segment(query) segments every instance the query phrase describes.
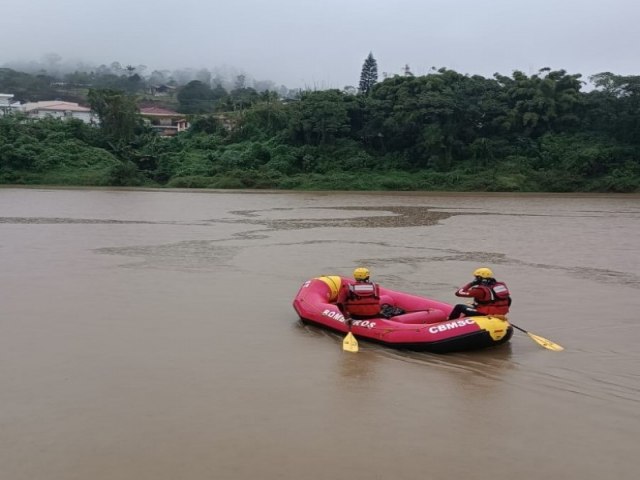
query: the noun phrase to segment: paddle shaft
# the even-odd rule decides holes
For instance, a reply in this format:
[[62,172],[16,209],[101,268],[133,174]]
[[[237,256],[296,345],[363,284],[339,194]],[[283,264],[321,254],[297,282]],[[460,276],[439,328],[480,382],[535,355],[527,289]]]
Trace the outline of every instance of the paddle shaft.
[[509,323],[510,325],[516,329],[524,333],[529,334],[530,332],[510,322]]
[[545,348],[555,351],[560,351],[564,350],[564,347],[543,337],[534,334],[512,323],[510,323],[511,326],[522,332],[526,334],[534,341]]
[[348,332],[343,341],[343,350],[355,353],[359,351],[358,343],[356,339],[353,335],[351,331],[352,327],[352,319],[348,312],[345,312],[345,320],[348,327]]

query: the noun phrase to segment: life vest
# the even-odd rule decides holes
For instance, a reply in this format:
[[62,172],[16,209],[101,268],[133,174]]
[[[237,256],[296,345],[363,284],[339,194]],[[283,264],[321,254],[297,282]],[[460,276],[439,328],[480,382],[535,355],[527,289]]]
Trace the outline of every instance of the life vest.
[[490,293],[490,298],[483,301],[476,299],[474,305],[477,311],[484,314],[490,315],[494,314],[499,315],[505,315],[509,312],[509,308],[512,302],[508,288],[504,282],[496,282],[490,285],[482,285],[481,288]]
[[347,313],[354,317],[372,317],[376,316],[380,313],[379,292],[378,284],[372,283],[359,282],[354,284],[349,284],[345,307]]

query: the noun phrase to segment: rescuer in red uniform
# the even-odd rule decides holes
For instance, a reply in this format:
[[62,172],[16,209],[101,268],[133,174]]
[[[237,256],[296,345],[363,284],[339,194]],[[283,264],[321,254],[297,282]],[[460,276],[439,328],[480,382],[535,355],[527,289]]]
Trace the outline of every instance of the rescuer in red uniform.
[[355,318],[364,318],[377,316],[380,312],[380,302],[379,289],[378,285],[370,281],[370,273],[368,269],[363,267],[359,267],[354,270],[353,275],[356,282],[349,285],[344,293],[344,308],[347,314]]
[[506,315],[512,302],[510,293],[505,283],[496,281],[493,272],[488,267],[482,267],[475,270],[473,273],[475,280],[463,286],[456,291],[455,295],[459,297],[473,298],[474,300],[472,307],[464,304],[459,304],[454,307],[448,318],[453,319],[457,318],[462,314],[466,316],[501,315]]

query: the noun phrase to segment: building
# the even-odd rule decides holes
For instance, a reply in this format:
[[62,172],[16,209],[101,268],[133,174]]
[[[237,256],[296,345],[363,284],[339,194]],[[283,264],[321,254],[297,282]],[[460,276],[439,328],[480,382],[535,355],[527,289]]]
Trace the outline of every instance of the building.
[[189,124],[186,119],[185,116],[177,112],[158,107],[143,107],[139,109],[141,115],[151,126],[155,130],[162,136],[173,136],[180,132],[189,128]]
[[148,93],[154,96],[173,96],[177,89],[177,87],[164,84],[159,85],[151,85],[148,89]]
[[14,94],[4,94],[0,93],[0,116],[6,115],[13,112],[20,110],[20,102],[13,102]]
[[32,102],[21,105],[21,110],[25,112],[28,116],[38,118],[44,118],[49,117],[66,119],[71,118],[78,119],[86,123],[97,123],[97,118],[90,108],[82,106],[76,103],[60,101],[48,101]]

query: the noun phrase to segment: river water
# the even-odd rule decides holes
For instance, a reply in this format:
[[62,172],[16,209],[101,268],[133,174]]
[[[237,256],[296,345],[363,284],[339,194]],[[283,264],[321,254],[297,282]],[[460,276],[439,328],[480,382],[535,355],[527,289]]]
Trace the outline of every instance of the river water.
[[[0,201],[0,478],[9,480],[342,479],[637,479],[640,419],[640,196],[320,193],[1,188]],[[290,304],[304,280],[323,274],[349,275],[359,265],[370,267],[373,279],[383,285],[456,304],[454,292],[478,266],[490,266],[515,297],[510,317],[514,324],[565,346],[564,352],[547,351],[518,330],[508,345],[487,350],[443,355],[399,351],[361,341],[359,354],[341,351],[342,336],[301,324]]]

